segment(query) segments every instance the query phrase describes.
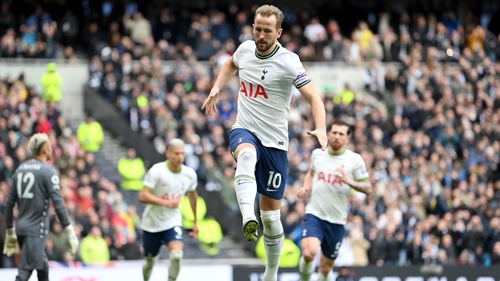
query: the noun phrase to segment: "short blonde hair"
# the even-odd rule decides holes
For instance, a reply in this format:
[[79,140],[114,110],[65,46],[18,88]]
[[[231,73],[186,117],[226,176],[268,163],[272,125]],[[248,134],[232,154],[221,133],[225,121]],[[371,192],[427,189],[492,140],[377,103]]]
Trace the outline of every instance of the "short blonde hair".
[[183,147],[185,146],[185,142],[181,139],[179,138],[175,138],[171,140],[170,140],[168,144],[168,148],[173,147]]
[[284,15],[282,11],[278,8],[272,5],[263,5],[258,8],[255,13],[255,16],[254,21],[258,14],[264,17],[269,17],[273,15],[275,16],[277,21],[276,24],[277,29],[280,29],[283,21],[284,19]]
[[29,143],[29,148],[32,155],[33,156],[37,156],[40,154],[41,148],[43,145],[49,141],[48,135],[43,133],[36,133],[30,138]]

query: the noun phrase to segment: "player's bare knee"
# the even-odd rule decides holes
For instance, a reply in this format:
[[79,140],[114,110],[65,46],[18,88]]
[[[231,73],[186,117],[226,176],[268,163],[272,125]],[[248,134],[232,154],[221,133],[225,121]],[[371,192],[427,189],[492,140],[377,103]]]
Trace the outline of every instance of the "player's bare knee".
[[305,248],[303,248],[303,257],[306,262],[308,263],[313,262],[316,255],[316,253],[315,253],[309,249]]
[[181,260],[183,257],[183,251],[177,250],[172,250],[169,255],[171,260]]

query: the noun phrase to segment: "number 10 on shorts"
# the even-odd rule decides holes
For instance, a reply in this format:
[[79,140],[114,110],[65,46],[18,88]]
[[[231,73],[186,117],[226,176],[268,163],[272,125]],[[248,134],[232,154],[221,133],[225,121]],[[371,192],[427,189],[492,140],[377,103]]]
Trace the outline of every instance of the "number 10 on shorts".
[[[282,180],[282,176],[281,173],[276,173],[273,171],[269,171],[269,176],[267,184],[267,191],[277,191],[277,190],[281,185]],[[275,189],[270,189],[271,187],[271,186]]]

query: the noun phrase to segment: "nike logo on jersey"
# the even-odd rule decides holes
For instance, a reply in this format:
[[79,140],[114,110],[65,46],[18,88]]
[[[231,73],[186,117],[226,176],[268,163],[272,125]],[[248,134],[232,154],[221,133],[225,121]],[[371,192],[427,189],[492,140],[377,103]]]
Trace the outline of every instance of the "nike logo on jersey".
[[266,190],[270,192],[275,192],[278,190],[276,189],[267,188]]

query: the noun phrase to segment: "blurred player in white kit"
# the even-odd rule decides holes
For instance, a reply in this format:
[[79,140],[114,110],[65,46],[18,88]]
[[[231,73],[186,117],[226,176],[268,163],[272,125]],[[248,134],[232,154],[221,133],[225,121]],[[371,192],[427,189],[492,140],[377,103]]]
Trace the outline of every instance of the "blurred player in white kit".
[[183,254],[183,241],[182,216],[179,207],[180,200],[187,193],[194,216],[194,225],[193,230],[190,234],[195,237],[198,235],[198,227],[196,213],[196,206],[197,196],[196,188],[198,184],[197,175],[193,169],[184,165],[185,155],[184,141],[176,138],[170,141],[166,153],[168,161],[158,163],[152,166],[145,176],[143,182],[144,187],[139,195],[140,202],[148,204],[141,218],[141,227],[143,231],[143,245],[146,261],[143,267],[143,275],[144,281],[148,281],[152,272],[154,264],[157,260],[159,251],[162,245],[166,245],[169,252],[170,263],[168,271],[168,280],[172,281],[176,280],[180,270],[180,264]]
[[320,258],[319,275],[318,281],[333,281],[332,269],[345,234],[345,225],[347,217],[348,202],[352,189],[370,195],[372,188],[364,161],[359,154],[347,149],[346,145],[350,139],[351,130],[348,124],[337,119],[330,127],[329,135],[329,146],[327,151],[315,149],[311,156],[310,168],[304,179],[303,187],[298,192],[297,196],[304,199],[311,192],[310,199],[306,207],[306,213],[301,241],[302,255],[299,266],[302,281],[309,281],[315,268],[313,261],[320,246],[323,253]]

